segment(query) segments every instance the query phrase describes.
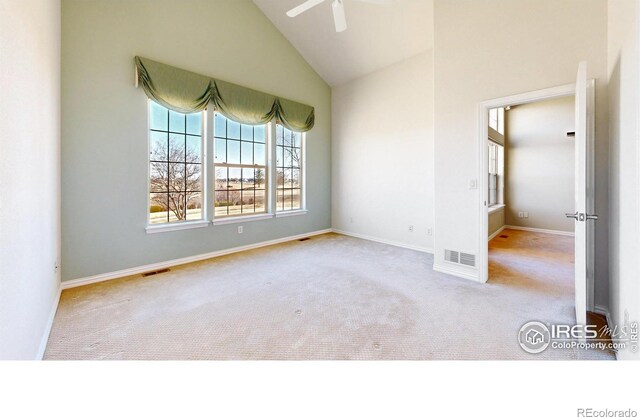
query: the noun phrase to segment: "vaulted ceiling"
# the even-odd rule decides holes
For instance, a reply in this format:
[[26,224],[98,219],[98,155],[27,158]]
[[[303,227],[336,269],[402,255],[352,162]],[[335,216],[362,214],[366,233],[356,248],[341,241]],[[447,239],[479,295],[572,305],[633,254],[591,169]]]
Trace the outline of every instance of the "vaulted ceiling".
[[427,50],[433,47],[433,0],[395,0],[390,4],[383,5],[366,3],[355,0],[345,0],[348,29],[341,33],[335,33],[330,0],[323,3],[291,19],[285,13],[305,0],[252,0],[327,83],[332,86],[341,84],[383,68]]

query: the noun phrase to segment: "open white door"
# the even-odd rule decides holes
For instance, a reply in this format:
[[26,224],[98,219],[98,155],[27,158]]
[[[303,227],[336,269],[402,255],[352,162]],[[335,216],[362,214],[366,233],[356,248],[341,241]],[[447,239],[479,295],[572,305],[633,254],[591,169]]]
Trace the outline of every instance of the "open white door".
[[597,219],[597,216],[587,213],[590,199],[588,195],[588,175],[590,174],[588,164],[589,136],[589,122],[588,118],[589,94],[587,78],[587,63],[582,61],[579,65],[576,83],[575,105],[575,212],[566,215],[575,219],[575,307],[577,324],[585,325],[587,321],[586,313],[587,309],[587,275],[589,256],[588,245],[594,243],[589,241],[587,232],[588,228],[587,221]]

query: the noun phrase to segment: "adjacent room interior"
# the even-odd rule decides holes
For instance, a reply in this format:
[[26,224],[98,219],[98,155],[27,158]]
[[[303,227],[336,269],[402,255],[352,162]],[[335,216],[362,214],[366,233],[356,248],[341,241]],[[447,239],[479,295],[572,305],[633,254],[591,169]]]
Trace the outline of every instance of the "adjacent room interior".
[[[299,359],[439,359],[634,359],[638,354],[629,350],[548,349],[536,355],[522,349],[517,334],[526,322],[580,324],[579,305],[612,327],[640,317],[639,258],[640,166],[637,128],[640,108],[639,5],[629,0],[561,1],[446,0],[344,1],[258,0],[26,0],[4,4],[0,20],[2,149],[0,163],[0,359]],[[495,99],[569,85],[578,93],[588,80],[594,101],[586,101],[583,119],[574,95],[527,103],[503,104],[478,112]],[[580,212],[575,203],[575,131],[593,141],[586,161],[593,179],[583,190],[593,204]],[[596,217],[577,238],[577,221],[564,213]],[[575,258],[575,242],[584,242],[585,258]],[[583,270],[584,284],[577,283],[576,263]],[[478,127],[490,133],[478,140]]]

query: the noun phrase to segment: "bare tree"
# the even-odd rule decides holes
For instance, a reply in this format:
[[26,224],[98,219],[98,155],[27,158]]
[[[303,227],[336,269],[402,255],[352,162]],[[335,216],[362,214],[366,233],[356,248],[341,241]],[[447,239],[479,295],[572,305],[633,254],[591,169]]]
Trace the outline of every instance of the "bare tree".
[[[153,204],[159,207],[164,211],[172,212],[179,220],[185,220],[187,210],[201,206],[201,164],[199,160],[200,156],[194,149],[176,148],[170,149],[157,143],[152,151],[151,174],[151,192],[154,193],[151,200]],[[173,163],[167,161],[176,161],[180,163]]]
[[264,170],[262,169],[256,169],[255,174],[255,187],[257,188],[261,188],[262,184],[263,184],[265,179]]

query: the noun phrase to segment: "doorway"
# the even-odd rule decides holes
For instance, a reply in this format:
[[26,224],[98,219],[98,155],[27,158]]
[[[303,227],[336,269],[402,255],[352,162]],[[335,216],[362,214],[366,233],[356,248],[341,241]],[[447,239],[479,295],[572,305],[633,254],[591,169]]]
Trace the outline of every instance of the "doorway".
[[[584,138],[581,153],[576,147],[576,156],[586,154],[584,168],[583,179],[586,183],[582,191],[586,191],[586,207],[583,212],[593,213],[594,198],[593,193],[593,180],[594,94],[594,80],[586,81],[586,66],[581,65],[580,71],[583,75],[583,81],[576,83],[481,102],[479,106],[478,150],[479,165],[478,182],[479,244],[478,265],[480,282],[489,281],[489,259],[488,238],[491,234],[489,230],[489,205],[504,205],[503,211],[507,210],[504,198],[508,193],[500,181],[499,167],[489,167],[493,162],[500,159],[500,153],[504,152],[508,165],[508,150],[501,149],[490,137],[490,123],[495,124],[495,109],[502,109],[563,98],[577,97],[576,104],[580,101],[583,105],[575,107],[583,109],[582,119],[576,118],[576,125],[580,125],[579,120],[584,121],[584,127],[577,133]],[[579,310],[593,310],[593,222],[586,222],[581,225],[580,243],[584,243],[585,247],[577,245],[576,254],[587,252],[582,263],[586,264],[583,283],[576,278],[576,314],[580,323]],[[516,209],[516,215],[526,219],[527,210]],[[584,288],[586,302],[582,304],[577,296]],[[585,91],[577,96],[577,87],[580,83],[584,88],[578,90]],[[498,110],[499,115],[505,110]],[[581,273],[577,270],[576,277]]]

